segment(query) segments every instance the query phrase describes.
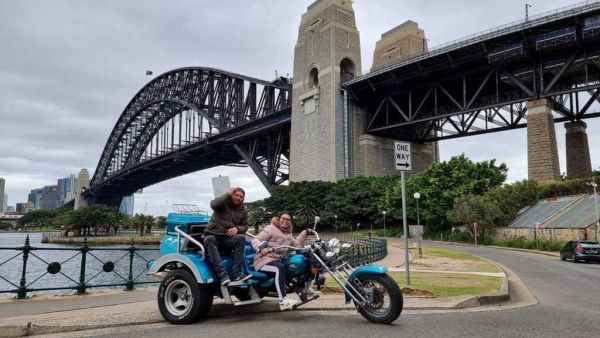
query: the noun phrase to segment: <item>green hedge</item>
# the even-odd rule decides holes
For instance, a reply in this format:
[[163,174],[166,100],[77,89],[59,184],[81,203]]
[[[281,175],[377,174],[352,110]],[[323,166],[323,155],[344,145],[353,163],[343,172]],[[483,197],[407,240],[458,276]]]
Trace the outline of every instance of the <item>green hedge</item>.
[[565,242],[561,241],[551,240],[541,239],[543,240],[527,240],[523,238],[514,239],[498,240],[494,241],[494,245],[499,246],[503,246],[508,247],[529,249],[547,251],[558,251],[564,246]]
[[[477,245],[487,245],[507,247],[528,249],[546,251],[559,251],[564,246],[565,242],[561,241],[541,239],[539,240],[527,240],[523,238],[498,240],[488,237],[482,240],[479,236]],[[445,232],[427,233],[423,237],[427,239],[474,244],[474,238],[471,232],[455,231],[443,231]]]

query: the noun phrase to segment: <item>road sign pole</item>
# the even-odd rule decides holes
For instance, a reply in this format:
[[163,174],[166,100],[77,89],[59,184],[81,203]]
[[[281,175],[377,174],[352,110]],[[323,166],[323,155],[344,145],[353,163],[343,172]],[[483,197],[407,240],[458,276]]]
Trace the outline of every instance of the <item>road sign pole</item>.
[[402,197],[402,210],[403,220],[404,242],[405,251],[404,253],[405,261],[405,265],[407,285],[410,285],[410,277],[409,262],[408,239],[408,229],[406,213],[406,202],[405,179],[405,171],[401,171],[401,175]]
[[402,202],[403,227],[404,237],[404,252],[406,275],[407,285],[410,285],[409,254],[408,243],[408,228],[406,212],[406,199],[405,176],[405,172],[412,170],[412,164],[411,147],[410,143],[395,141],[394,146],[395,150],[394,155],[395,168],[401,172]]

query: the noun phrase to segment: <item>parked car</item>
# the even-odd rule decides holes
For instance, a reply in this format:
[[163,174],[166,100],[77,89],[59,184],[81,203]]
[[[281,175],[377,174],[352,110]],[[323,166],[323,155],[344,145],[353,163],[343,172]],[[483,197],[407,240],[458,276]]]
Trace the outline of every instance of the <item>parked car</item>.
[[600,244],[596,241],[570,241],[560,250],[560,256],[561,260],[572,259],[574,263],[581,261],[595,261],[600,262]]

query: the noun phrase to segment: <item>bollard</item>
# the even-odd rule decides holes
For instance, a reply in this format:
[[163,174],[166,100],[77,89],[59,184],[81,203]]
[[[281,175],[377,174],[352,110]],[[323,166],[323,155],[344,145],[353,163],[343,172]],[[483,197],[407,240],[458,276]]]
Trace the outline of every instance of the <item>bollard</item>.
[[86,292],[85,276],[86,270],[86,259],[87,253],[89,250],[87,243],[87,236],[84,236],[84,240],[83,240],[81,249],[80,250],[82,254],[81,266],[80,271],[80,275],[79,282],[76,294],[85,294]]
[[17,296],[18,299],[23,299],[27,297],[26,274],[27,263],[28,259],[28,255],[31,250],[30,243],[29,235],[26,236],[25,244],[23,248],[23,258],[22,275],[20,281],[20,285],[18,289]]
[[129,257],[130,255],[129,266],[129,271],[127,284],[125,289],[126,291],[130,291],[134,289],[133,274],[133,262],[135,251],[134,242],[132,237],[130,244],[129,253],[130,251]]

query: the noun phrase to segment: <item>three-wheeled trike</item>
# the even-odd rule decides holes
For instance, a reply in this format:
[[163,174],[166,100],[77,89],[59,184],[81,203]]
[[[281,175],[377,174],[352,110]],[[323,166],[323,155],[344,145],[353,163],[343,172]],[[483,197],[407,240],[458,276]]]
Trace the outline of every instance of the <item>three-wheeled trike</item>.
[[[158,292],[158,306],[163,317],[172,324],[186,324],[194,322],[205,316],[209,311],[215,298],[222,298],[226,304],[237,306],[260,303],[263,297],[277,297],[274,275],[255,270],[253,266],[255,251],[247,236],[242,272],[252,276],[245,284],[237,286],[222,286],[206,254],[203,244],[203,232],[210,218],[209,214],[193,211],[170,213],[167,218],[167,229],[160,245],[161,257],[155,261],[149,262],[149,274],[161,280]],[[376,265],[366,265],[356,268],[350,265],[347,258],[351,251],[351,243],[343,243],[334,238],[326,241],[320,239],[316,229],[319,217],[315,217],[315,227],[311,231],[315,237],[313,243],[298,247],[278,247],[273,249],[286,251],[285,259],[288,294],[295,292],[301,298],[296,307],[317,299],[319,295],[307,296],[314,294],[306,291],[313,285],[318,289],[325,283],[325,276],[331,276],[345,292],[346,304],[352,303],[360,314],[371,322],[389,324],[398,318],[403,308],[403,298],[399,286],[387,273],[387,268]],[[221,257],[224,265],[231,276],[232,262],[231,253],[222,252]]]

